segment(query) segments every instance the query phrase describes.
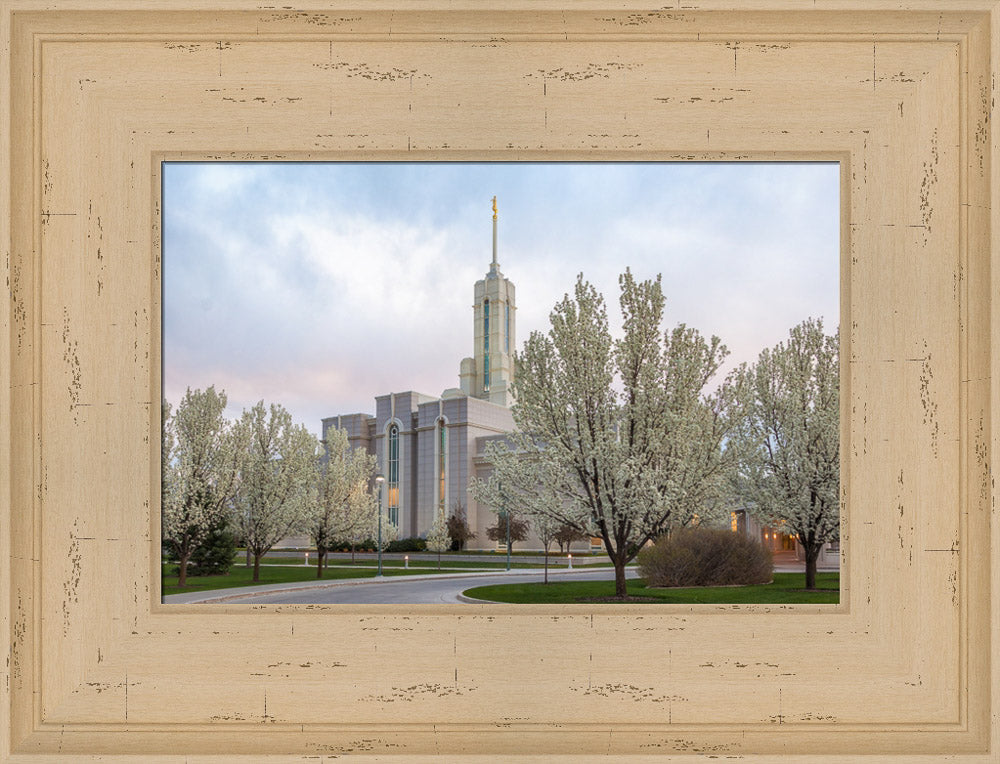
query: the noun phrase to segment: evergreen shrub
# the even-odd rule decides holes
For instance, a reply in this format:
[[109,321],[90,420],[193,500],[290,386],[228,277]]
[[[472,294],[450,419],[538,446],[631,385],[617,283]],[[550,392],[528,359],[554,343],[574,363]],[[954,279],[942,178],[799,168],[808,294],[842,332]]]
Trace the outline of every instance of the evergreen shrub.
[[426,540],[418,537],[399,539],[389,542],[386,549],[387,552],[418,552],[426,550]]
[[225,522],[220,522],[213,525],[207,537],[192,553],[188,568],[188,575],[200,576],[213,575],[224,575],[228,574],[236,553],[236,542],[234,534],[229,530]]
[[[221,519],[211,525],[208,534],[192,552],[188,562],[187,576],[227,575],[233,563],[237,550],[236,538],[226,521]],[[175,544],[169,539],[165,539],[162,547],[164,561],[178,564],[179,560]],[[179,575],[179,564],[168,570],[168,575]]]
[[744,585],[769,583],[773,578],[773,561],[771,551],[755,540],[732,531],[694,526],[675,530],[639,552],[637,558],[640,574],[646,581],[646,586],[665,587]]

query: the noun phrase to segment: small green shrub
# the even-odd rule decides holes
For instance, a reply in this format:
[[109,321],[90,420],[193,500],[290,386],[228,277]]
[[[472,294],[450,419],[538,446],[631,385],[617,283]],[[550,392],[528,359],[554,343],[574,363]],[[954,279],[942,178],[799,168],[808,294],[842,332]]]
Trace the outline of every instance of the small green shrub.
[[398,539],[391,542],[387,545],[386,551],[395,553],[402,552],[417,552],[426,550],[426,540],[418,537],[412,538]]
[[[221,520],[211,525],[209,532],[198,547],[193,550],[188,561],[187,576],[226,575],[233,563],[237,550],[235,537],[226,520]],[[171,563],[178,563],[179,561],[175,545],[169,540],[165,540],[162,547],[164,560]],[[179,575],[179,565],[174,567],[170,575]]]
[[653,545],[641,550],[637,558],[640,574],[646,581],[647,586],[667,587],[742,585],[769,583],[773,577],[772,553],[757,541],[727,530],[696,527],[678,529],[656,541]]
[[333,552],[345,553],[356,552],[371,552],[376,550],[376,542],[371,539],[357,540],[352,542],[351,540],[336,539],[331,541],[328,547],[328,551]]
[[199,576],[228,574],[236,553],[236,545],[234,536],[227,527],[226,522],[220,522],[212,526],[208,535],[201,545],[195,549],[189,562],[188,575]]

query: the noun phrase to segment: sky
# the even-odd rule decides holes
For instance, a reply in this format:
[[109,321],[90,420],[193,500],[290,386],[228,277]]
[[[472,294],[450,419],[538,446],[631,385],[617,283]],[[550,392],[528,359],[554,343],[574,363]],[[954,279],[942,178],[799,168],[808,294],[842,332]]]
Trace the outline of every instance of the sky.
[[640,280],[661,275],[666,301],[664,329],[683,323],[718,337],[731,350],[724,371],[785,339],[790,328],[808,317],[821,317],[829,334],[839,323],[839,166],[832,163],[257,163],[166,163],[163,168],[163,395],[176,407],[186,388],[226,390],[231,418],[260,400],[283,404],[297,421],[318,435],[323,417],[358,412],[374,413],[374,396],[412,390],[436,396],[457,386],[460,360],[473,354],[473,286],[488,272],[492,256],[492,196],[498,204],[498,263],[516,289],[516,342],[519,349],[532,331],[547,331],[551,309],[582,273],[604,296],[613,333],[620,331],[618,275],[628,266]]

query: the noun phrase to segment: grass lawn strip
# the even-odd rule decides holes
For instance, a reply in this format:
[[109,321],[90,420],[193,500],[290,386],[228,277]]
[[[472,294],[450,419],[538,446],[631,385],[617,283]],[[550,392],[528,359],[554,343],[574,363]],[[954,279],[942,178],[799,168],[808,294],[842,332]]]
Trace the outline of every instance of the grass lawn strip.
[[[703,587],[671,589],[647,588],[641,579],[629,579],[627,587],[629,596],[653,604],[837,604],[839,600],[839,573],[817,573],[817,588],[821,591],[805,591],[805,573],[775,573],[772,584],[738,587]],[[514,604],[576,604],[614,599],[614,581],[578,582],[555,582],[546,583],[518,583],[470,588],[462,594],[475,599]]]
[[[450,560],[446,557],[441,560],[440,568],[442,572],[467,570],[472,571],[492,570],[501,571],[506,569],[505,559],[484,561]],[[308,566],[302,561],[292,557],[265,555],[261,560],[261,567],[310,570],[315,578],[315,557],[311,557]],[[240,571],[253,571],[245,565],[242,554],[234,563],[228,576],[188,577],[190,585],[182,591],[200,590],[202,581],[207,579],[226,581],[232,576],[240,576]],[[374,569],[377,565],[375,558],[361,558],[354,562],[341,558],[329,558],[328,568],[356,569],[362,571],[368,568]],[[409,559],[408,570],[415,572],[436,572],[439,566],[435,557],[423,557],[418,559]],[[383,570],[407,571],[407,566],[404,560],[388,558],[383,560]],[[536,569],[540,571],[545,568],[544,561],[534,562],[511,562],[511,569]],[[548,566],[550,571],[569,568],[566,561],[552,558]],[[176,574],[168,572],[177,567],[177,563],[165,563],[164,572],[166,580],[178,578]],[[611,562],[593,562],[585,564],[587,568],[611,567]],[[242,586],[254,583],[240,578],[240,583],[229,586]],[[212,588],[224,588],[213,584]]]
[[[448,551],[442,552],[442,559],[446,559],[451,556],[474,556],[486,559],[504,561],[506,557],[506,552],[501,550],[464,550],[456,552]],[[574,561],[603,560],[608,559],[604,553],[590,553],[576,551],[572,553]],[[425,559],[436,559],[437,552],[424,551],[396,552],[385,551],[384,555],[407,555],[419,557]],[[311,558],[315,553],[315,548],[298,548],[282,547],[272,549],[271,553],[291,553],[301,555],[309,551]],[[537,551],[524,551],[514,550],[511,558],[530,558],[540,561],[544,560],[544,553]],[[549,555],[550,564],[559,560],[566,561],[566,553],[550,550]],[[241,561],[245,558],[245,548],[237,547],[235,557]],[[350,550],[339,549],[330,551],[330,555],[350,555]],[[357,555],[375,555],[375,551],[358,549]]]
[[[260,580],[253,582],[253,569],[235,565],[228,575],[208,576],[188,576],[186,587],[177,587],[177,575],[167,575],[165,566],[162,582],[162,594],[166,595],[223,589],[284,583],[296,583],[314,581],[326,581],[363,578],[374,578],[378,567],[358,566],[330,567],[324,571],[322,578],[317,578],[315,566],[293,565],[286,566],[276,565],[261,566]],[[389,568],[383,565],[383,573],[388,576],[425,575],[439,571],[428,569],[415,569]],[[441,573],[455,572],[442,568]]]
[[[487,562],[451,560],[444,558],[440,565],[441,569],[476,570],[504,570],[506,565],[504,560]],[[360,559],[354,563],[340,558],[329,558],[328,565],[332,567],[363,567],[376,565],[376,561],[371,558]],[[260,565],[276,565],[288,567],[305,567],[302,561],[287,557],[264,557]],[[437,560],[424,558],[416,560],[409,559],[409,568],[438,569]],[[543,562],[534,563],[524,562],[511,562],[511,568],[543,570],[545,566]],[[407,563],[398,559],[383,559],[383,568],[396,568],[405,569]],[[552,570],[569,568],[565,561],[557,562],[551,560],[548,567]],[[611,567],[611,562],[587,563],[586,568]],[[315,570],[315,557],[310,559],[309,565]],[[237,565],[244,565],[242,561]]]
[[[371,560],[360,561],[356,565],[344,560],[329,564],[322,578],[316,578],[316,568],[314,560],[309,566],[293,561],[282,563],[277,558],[261,565],[260,579],[256,583],[252,579],[253,569],[245,567],[242,562],[234,564],[228,575],[204,576],[188,576],[186,587],[177,587],[177,575],[169,573],[177,564],[163,564],[162,591],[164,595],[273,584],[368,578],[374,578],[377,572],[377,564]],[[441,570],[437,569],[436,562],[422,560],[419,566],[411,560],[409,568],[405,568],[402,560],[383,561],[383,573],[387,576],[396,576],[456,573],[465,570],[472,572],[496,571],[501,572],[506,569],[504,562],[482,563],[454,561],[442,561]],[[543,570],[543,565],[524,563],[518,564],[512,563],[511,568]],[[557,570],[555,565],[550,564],[550,572]]]

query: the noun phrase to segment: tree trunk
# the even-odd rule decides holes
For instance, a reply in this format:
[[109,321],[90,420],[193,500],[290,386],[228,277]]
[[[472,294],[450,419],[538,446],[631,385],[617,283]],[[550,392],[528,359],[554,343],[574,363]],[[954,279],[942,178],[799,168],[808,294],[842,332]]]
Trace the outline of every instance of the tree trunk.
[[613,560],[615,571],[615,594],[616,598],[623,599],[627,598],[627,590],[625,570],[625,560],[616,556]]
[[188,563],[190,556],[190,552],[181,556],[179,564],[178,585],[180,587],[185,587],[186,585]]
[[317,577],[318,579],[322,578],[323,570],[323,562],[325,550],[320,547],[317,547]]
[[806,562],[805,583],[805,589],[816,589],[817,560],[821,545],[814,545],[806,548],[805,553]]
[[260,573],[260,559],[261,555],[255,553],[253,556],[253,567],[254,565],[252,581],[257,582],[259,581]]
[[438,564],[437,566],[439,571],[441,568],[441,553],[440,548],[437,553],[437,559]]
[[546,545],[544,552],[544,584],[548,584],[548,563],[549,559],[548,550],[548,545]]

